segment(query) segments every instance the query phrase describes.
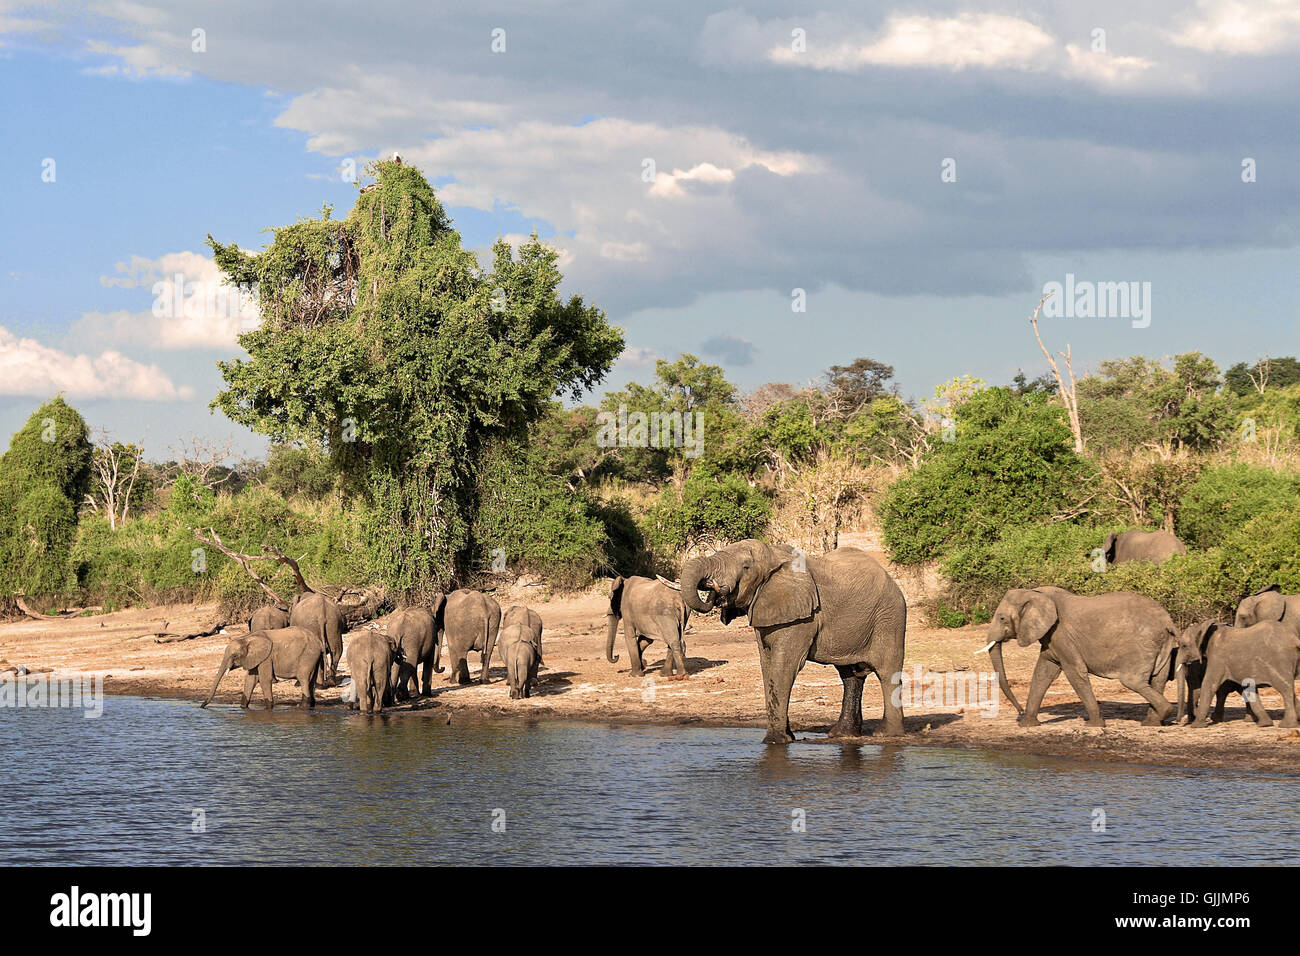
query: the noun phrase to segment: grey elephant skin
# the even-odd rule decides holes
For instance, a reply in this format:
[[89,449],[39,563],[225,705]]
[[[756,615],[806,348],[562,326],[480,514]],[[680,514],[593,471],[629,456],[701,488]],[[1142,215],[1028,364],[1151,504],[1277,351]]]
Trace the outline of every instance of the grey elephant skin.
[[515,623],[501,629],[501,639],[502,655],[506,664],[510,700],[531,697],[531,689],[537,678],[539,658],[532,631],[523,624]]
[[292,627],[258,632],[235,638],[228,643],[210,692],[200,707],[205,707],[210,703],[227,671],[233,668],[242,668],[247,672],[239,706],[248,709],[254,686],[260,683],[267,708],[272,708],[274,704],[272,685],[275,680],[296,678],[302,689],[299,703],[314,708],[314,690],[324,651],[321,641],[314,633],[303,628]]
[[449,673],[448,682],[455,680],[462,684],[471,683],[466,655],[471,651],[479,651],[481,655],[480,683],[488,683],[491,658],[496,643],[501,621],[501,610],[499,604],[489,596],[477,591],[461,589],[447,595],[443,617],[443,626],[446,639]]
[[[445,596],[438,592],[429,605],[405,608],[394,613],[389,619],[387,635],[401,649],[404,661],[413,669],[404,676],[398,674],[395,666],[392,676],[392,685],[398,698],[405,699],[418,693],[426,697],[432,694],[432,672],[443,673],[440,661],[441,631],[443,625],[442,617],[445,604]],[[410,676],[421,667],[422,671],[418,683]]]
[[377,631],[367,628],[350,639],[347,652],[349,672],[352,678],[356,699],[351,706],[367,714],[373,714],[381,711],[389,695],[390,674],[400,656],[391,638]]
[[1235,627],[1248,627],[1257,623],[1268,621],[1282,622],[1300,636],[1300,594],[1283,594],[1278,585],[1271,585],[1247,597],[1241,601],[1236,612],[1234,623]]
[[1120,533],[1110,533],[1101,547],[1107,564],[1117,564],[1129,562],[1139,562],[1162,563],[1174,555],[1187,553],[1187,549],[1183,542],[1170,532],[1133,530]]
[[606,657],[609,663],[618,663],[619,657],[613,653],[617,631],[621,621],[632,675],[638,677],[644,676],[644,651],[655,639],[665,643],[665,659],[661,671],[666,676],[687,676],[684,635],[690,612],[680,593],[657,580],[638,576],[614,578],[611,587],[607,624]]
[[502,660],[507,660],[505,653],[507,649],[505,638],[506,629],[517,624],[522,626],[532,637],[532,642],[535,647],[538,664],[544,663],[542,656],[542,643],[543,623],[539,614],[531,608],[523,605],[513,605],[505,611],[502,617],[498,645],[502,649]]
[[[1203,725],[1209,712],[1210,699],[1220,688],[1229,683],[1242,687],[1272,687],[1280,693],[1285,708],[1280,727],[1293,728],[1298,727],[1294,681],[1300,669],[1300,639],[1290,627],[1276,621],[1262,622],[1246,628],[1230,627],[1209,621],[1197,626],[1205,633],[1203,638],[1193,633],[1188,640],[1189,649],[1204,646],[1205,675],[1191,726]],[[1258,702],[1258,694],[1248,690],[1247,699],[1260,727],[1272,726],[1272,718]]]
[[[1158,725],[1173,712],[1173,705],[1163,696],[1178,634],[1166,610],[1155,600],[1129,591],[1083,597],[1057,587],[1007,590],[990,622],[987,647],[1004,693],[1020,715],[1018,722],[1021,727],[1038,726],[1038,712],[1047,689],[1063,671],[1083,703],[1089,726],[1105,726],[1088,675],[1118,680],[1127,688],[1141,695],[1150,705],[1143,724]],[[1022,647],[1038,642],[1041,648],[1024,710],[1008,686],[1001,645],[1014,637]]]
[[336,602],[321,593],[308,591],[298,594],[291,604],[289,613],[291,625],[308,629],[319,636],[325,644],[328,663],[321,686],[331,686],[337,682],[337,671],[343,652],[343,612]]
[[884,699],[883,725],[874,730],[885,735],[903,734],[903,714],[889,687],[903,668],[907,605],[900,589],[881,566],[865,552],[847,547],[814,557],[796,556],[791,549],[748,539],[686,563],[680,575],[681,597],[689,608],[702,614],[718,608],[724,625],[745,612],[756,631],[768,727],[764,742],[781,745],[795,739],[788,720],[789,699],[795,679],[806,660],[835,666],[844,684],[840,717],[830,731],[832,737],[862,736],[861,698],[866,675],[875,672],[881,683]]
[[1179,635],[1175,673],[1178,687],[1178,708],[1175,723],[1180,725],[1188,710],[1195,714],[1202,693],[1210,693],[1215,700],[1211,718],[1213,722],[1223,722],[1226,700],[1230,693],[1241,693],[1253,720],[1271,725],[1271,719],[1262,706],[1257,694],[1246,693],[1241,685],[1231,681],[1221,682],[1216,690],[1204,691],[1206,664],[1205,656],[1209,638],[1217,624],[1211,620],[1186,627]]
[[266,605],[255,611],[248,620],[248,628],[249,634],[257,631],[281,629],[291,625],[288,610],[275,605]]

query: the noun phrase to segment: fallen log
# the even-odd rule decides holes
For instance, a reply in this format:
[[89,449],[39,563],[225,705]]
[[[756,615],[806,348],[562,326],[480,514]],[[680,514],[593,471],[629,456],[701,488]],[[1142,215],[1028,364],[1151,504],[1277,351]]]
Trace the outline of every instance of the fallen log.
[[[180,642],[202,637],[211,636],[220,633],[229,623],[223,620],[215,623],[206,629],[201,631],[183,634],[173,633],[165,630],[139,636],[142,638],[153,636],[156,643],[169,643]],[[165,629],[168,622],[164,622]]]

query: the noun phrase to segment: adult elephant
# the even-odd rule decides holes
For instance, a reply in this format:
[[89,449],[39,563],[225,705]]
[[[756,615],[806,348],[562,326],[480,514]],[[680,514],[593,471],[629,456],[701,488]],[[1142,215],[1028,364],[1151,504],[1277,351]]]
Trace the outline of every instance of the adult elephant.
[[1279,586],[1275,584],[1254,593],[1241,601],[1236,612],[1234,625],[1239,628],[1249,627],[1257,623],[1268,621],[1278,621],[1288,626],[1300,637],[1300,594],[1282,594]]
[[281,629],[290,626],[290,618],[287,609],[274,605],[266,605],[253,612],[248,621],[248,630],[250,634],[257,631]]
[[321,682],[321,686],[331,686],[337,683],[337,671],[343,650],[343,612],[335,601],[317,592],[307,591],[297,595],[290,606],[289,617],[291,626],[302,627],[318,635],[325,644],[328,664]]
[[829,733],[833,738],[862,736],[861,697],[867,673],[878,675],[884,696],[883,726],[875,730],[889,736],[903,733],[903,714],[888,685],[902,672],[906,624],[906,602],[898,586],[875,560],[859,549],[842,548],[817,557],[795,556],[791,549],[746,539],[710,555],[689,560],[680,573],[681,598],[691,609],[704,614],[717,607],[724,625],[745,612],[756,631],[768,726],[765,743],[782,744],[795,740],[788,719],[789,700],[795,679],[806,660],[835,666],[844,684],[841,714]]
[[447,681],[458,680],[460,684],[471,684],[466,654],[472,650],[481,652],[481,671],[479,683],[489,683],[490,662],[500,626],[501,612],[499,604],[491,597],[481,592],[460,588],[447,596],[443,617],[443,628],[446,638],[448,662],[450,673]]
[[681,594],[658,580],[637,576],[614,578],[611,587],[607,624],[606,658],[609,663],[618,663],[619,657],[613,653],[618,626],[622,621],[625,644],[629,655],[631,675],[638,677],[644,676],[644,650],[655,639],[665,643],[665,658],[662,669],[664,676],[672,676],[676,672],[684,677],[688,674],[685,661],[684,633],[690,612]]
[[[1057,587],[1007,590],[990,622],[987,646],[1003,692],[1020,715],[1018,722],[1021,727],[1038,726],[1038,712],[1048,687],[1063,671],[1086,709],[1088,725],[1105,726],[1087,675],[1119,680],[1125,687],[1139,694],[1151,705],[1142,723],[1157,726],[1173,711],[1173,706],[1163,695],[1178,634],[1166,610],[1154,599],[1128,591],[1082,597]],[[1039,641],[1040,652],[1024,710],[1008,686],[1001,645],[1014,637],[1022,647]]]
[[317,635],[302,627],[292,627],[258,632],[235,638],[228,643],[210,692],[200,707],[205,707],[210,703],[226,673],[232,668],[242,668],[247,672],[239,706],[247,710],[255,684],[260,683],[267,710],[273,707],[273,680],[296,678],[302,688],[300,703],[314,708],[314,687],[325,649]]
[[1106,562],[1112,564],[1138,561],[1156,563],[1162,563],[1174,555],[1187,553],[1187,549],[1183,542],[1170,532],[1164,531],[1151,531],[1134,530],[1121,533],[1110,533],[1106,538],[1102,548]]
[[415,671],[408,671],[403,679],[395,663],[391,681],[395,694],[401,698],[419,693],[426,697],[431,695],[431,677],[433,672],[443,673],[440,661],[441,630],[446,597],[439,591],[429,605],[405,608],[394,613],[389,620],[387,635],[401,649],[404,660],[413,668],[423,668],[418,685],[409,676]]

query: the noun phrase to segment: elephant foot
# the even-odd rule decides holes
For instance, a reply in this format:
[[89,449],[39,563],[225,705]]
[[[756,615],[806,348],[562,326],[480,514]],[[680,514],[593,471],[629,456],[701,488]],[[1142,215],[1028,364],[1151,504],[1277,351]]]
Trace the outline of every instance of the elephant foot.
[[872,736],[895,737],[899,737],[904,736],[904,730],[901,722],[896,724],[887,722],[883,724],[877,724],[872,732]]
[[1162,726],[1166,717],[1167,719],[1168,713],[1163,716],[1152,713],[1148,713],[1141,722],[1143,726]]
[[1040,722],[1037,716],[1025,714],[1020,716],[1017,721],[1018,726],[1024,728],[1040,727]]
[[852,738],[864,736],[861,722],[855,723],[838,721],[828,730],[828,737],[833,738]]
[[763,740],[764,744],[777,745],[784,745],[795,741],[793,734],[779,731],[769,731],[765,736]]
[[1104,718],[1099,717],[1095,719],[1089,718],[1085,719],[1085,725],[1091,728],[1100,729],[1104,729],[1106,725]]

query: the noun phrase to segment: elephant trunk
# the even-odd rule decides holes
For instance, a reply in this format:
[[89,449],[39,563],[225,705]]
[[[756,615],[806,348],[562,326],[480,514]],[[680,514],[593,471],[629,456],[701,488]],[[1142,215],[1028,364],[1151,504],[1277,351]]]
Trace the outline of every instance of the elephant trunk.
[[1186,668],[1183,662],[1179,660],[1176,667],[1177,701],[1177,714],[1175,724],[1180,726],[1186,713],[1187,695],[1187,681]]
[[609,663],[617,663],[620,657],[614,654],[614,648],[617,631],[621,616],[611,613],[606,615],[607,621],[607,629],[606,658]]
[[[685,564],[681,573],[679,584],[683,601],[690,610],[706,614],[714,609],[715,594],[710,587],[701,589],[700,584],[706,577],[710,569],[707,558],[695,558]],[[700,597],[701,590],[708,593],[707,601]]]
[[1012,692],[1006,674],[1001,642],[996,642],[988,649],[990,659],[996,671],[1001,689],[1004,694],[1020,716],[1024,713],[1023,709]]
[[224,656],[220,667],[215,678],[208,696],[200,706],[206,708],[215,695],[221,681],[231,666],[233,655],[228,651]]

